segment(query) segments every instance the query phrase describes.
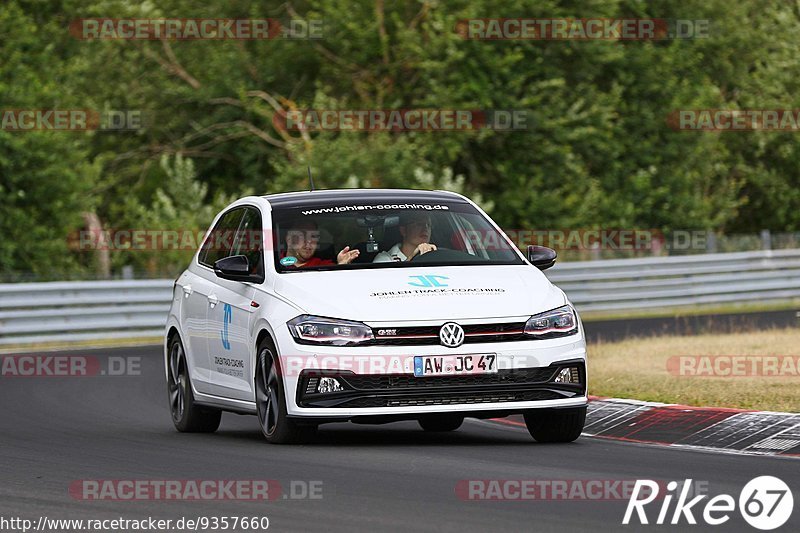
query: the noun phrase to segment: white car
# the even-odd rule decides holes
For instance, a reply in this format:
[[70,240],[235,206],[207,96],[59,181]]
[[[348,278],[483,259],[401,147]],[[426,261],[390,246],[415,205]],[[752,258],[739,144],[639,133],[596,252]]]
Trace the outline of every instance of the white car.
[[219,214],[187,270],[176,281],[165,334],[165,365],[173,423],[180,432],[213,432],[218,428],[222,411],[257,415],[265,439],[274,443],[301,442],[325,422],[378,423],[416,419],[425,431],[456,430],[466,417],[487,419],[522,414],[532,438],[545,442],[575,441],[583,429],[587,402],[586,350],[582,323],[565,295],[540,272],[556,262],[553,249],[529,245],[526,258],[478,206],[459,194],[441,191],[351,189],[287,193],[238,199]]

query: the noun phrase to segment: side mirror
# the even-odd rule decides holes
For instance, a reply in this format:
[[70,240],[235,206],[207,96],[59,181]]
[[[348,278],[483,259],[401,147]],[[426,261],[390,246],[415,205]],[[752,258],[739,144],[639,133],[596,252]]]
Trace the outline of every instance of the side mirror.
[[214,265],[214,271],[217,277],[233,281],[248,282],[262,282],[260,276],[250,273],[250,266],[247,257],[243,255],[236,255],[227,257],[216,261]]
[[528,245],[527,250],[527,258],[533,265],[541,270],[545,270],[551,267],[555,264],[557,257],[556,251],[548,247],[533,245]]

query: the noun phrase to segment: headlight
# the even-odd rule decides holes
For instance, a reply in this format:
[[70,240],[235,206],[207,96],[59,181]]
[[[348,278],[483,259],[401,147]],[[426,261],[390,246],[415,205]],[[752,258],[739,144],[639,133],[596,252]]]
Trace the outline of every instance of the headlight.
[[292,335],[298,343],[304,344],[343,345],[351,345],[374,339],[371,328],[362,323],[307,315],[302,315],[290,320],[287,324]]
[[568,305],[533,316],[527,322],[524,329],[524,333],[535,337],[544,338],[549,338],[562,337],[576,334],[578,330],[577,323],[577,318],[574,310]]

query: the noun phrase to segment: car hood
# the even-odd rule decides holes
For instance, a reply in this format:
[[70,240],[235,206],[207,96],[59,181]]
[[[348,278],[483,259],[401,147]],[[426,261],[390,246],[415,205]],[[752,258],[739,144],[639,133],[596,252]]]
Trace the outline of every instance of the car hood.
[[424,268],[390,268],[332,271],[309,271],[277,274],[274,291],[287,299],[309,314],[368,322],[387,322],[474,319],[531,315],[564,305],[566,301],[564,294],[550,283],[541,271],[528,265],[510,266],[487,266],[483,265]]

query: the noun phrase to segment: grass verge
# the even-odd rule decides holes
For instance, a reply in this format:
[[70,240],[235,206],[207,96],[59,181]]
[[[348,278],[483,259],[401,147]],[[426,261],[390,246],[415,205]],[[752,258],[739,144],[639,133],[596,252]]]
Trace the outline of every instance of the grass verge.
[[[606,342],[591,343],[588,347],[589,391],[591,395],[700,406],[707,406],[790,412],[800,412],[800,329],[788,328],[740,334],[657,337],[633,339],[610,343]],[[748,369],[767,360],[761,356],[794,356],[788,364],[783,358],[778,375],[736,376],[707,375],[723,373],[726,368],[735,369],[726,362],[717,369],[714,360],[705,356],[748,356],[744,363]],[[674,356],[702,357],[702,361],[693,367],[705,375],[691,375],[690,367],[685,367],[683,372]]]

